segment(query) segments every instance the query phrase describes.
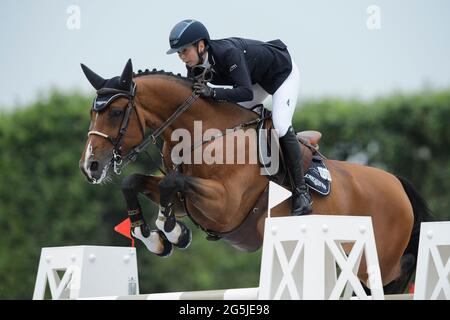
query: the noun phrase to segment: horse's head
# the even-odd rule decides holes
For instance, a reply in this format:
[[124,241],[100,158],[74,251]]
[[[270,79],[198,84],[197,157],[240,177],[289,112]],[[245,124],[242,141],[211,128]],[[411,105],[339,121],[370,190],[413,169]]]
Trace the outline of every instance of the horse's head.
[[91,183],[101,183],[107,175],[110,165],[113,164],[115,172],[119,172],[119,166],[122,160],[122,155],[126,153],[143,139],[144,133],[144,127],[139,118],[135,100],[136,86],[133,80],[133,72],[131,58],[127,63],[121,75],[110,79],[104,79],[82,64],[81,65],[83,71],[89,81],[97,91],[97,95],[94,101],[90,112],[91,118],[87,141],[79,163],[81,170]]

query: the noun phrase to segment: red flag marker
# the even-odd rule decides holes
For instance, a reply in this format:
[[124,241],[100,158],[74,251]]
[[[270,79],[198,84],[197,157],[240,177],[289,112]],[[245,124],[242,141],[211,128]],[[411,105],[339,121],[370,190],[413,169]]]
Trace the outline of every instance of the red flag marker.
[[134,247],[134,239],[131,235],[131,222],[129,218],[126,219],[114,227],[114,230],[120,234],[128,238],[132,241],[131,244],[132,247]]
[[408,293],[413,294],[414,294],[415,288],[415,284],[414,282],[409,285]]

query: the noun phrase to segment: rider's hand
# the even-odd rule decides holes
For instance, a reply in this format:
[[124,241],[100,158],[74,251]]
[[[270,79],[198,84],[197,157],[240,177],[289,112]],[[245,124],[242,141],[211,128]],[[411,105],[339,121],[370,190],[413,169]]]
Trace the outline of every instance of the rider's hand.
[[198,82],[200,83],[195,83],[193,87],[194,93],[199,95],[204,98],[215,98],[215,89],[208,86],[207,85],[206,83]]

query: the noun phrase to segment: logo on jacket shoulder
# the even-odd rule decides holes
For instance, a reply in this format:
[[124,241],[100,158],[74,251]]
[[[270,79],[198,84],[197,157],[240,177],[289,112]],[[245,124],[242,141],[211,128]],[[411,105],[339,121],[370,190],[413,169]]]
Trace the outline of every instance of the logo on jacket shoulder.
[[229,71],[231,72],[237,68],[238,67],[237,64],[234,64],[230,67]]

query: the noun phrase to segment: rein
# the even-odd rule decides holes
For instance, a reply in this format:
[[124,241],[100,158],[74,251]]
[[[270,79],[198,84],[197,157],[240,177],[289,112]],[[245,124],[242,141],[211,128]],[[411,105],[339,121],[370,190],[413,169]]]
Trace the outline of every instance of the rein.
[[[102,88],[97,91],[97,95],[114,94],[118,97],[124,97],[128,99],[128,104],[123,117],[118,135],[114,138],[107,134],[94,130],[88,131],[88,136],[92,135],[96,135],[106,139],[113,145],[113,157],[112,161],[114,171],[117,175],[121,175],[121,169],[129,163],[135,161],[139,155],[148,147],[150,143],[157,144],[157,138],[182,114],[193,105],[195,101],[200,97],[193,92],[175,111],[174,113],[147,137],[145,137],[145,126],[141,123],[135,104],[134,99],[136,95],[136,84],[133,83],[132,89],[128,91],[110,88]],[[128,128],[131,114],[134,109],[136,113],[142,134],[142,142],[133,148],[124,156],[122,156],[122,142]],[[238,125],[232,128],[233,132],[257,124],[266,119],[266,117],[252,120]],[[193,143],[191,147],[191,151],[204,144],[226,135],[227,133],[222,131],[218,134],[198,143]],[[199,75],[194,78],[195,81],[210,81],[211,73],[210,69],[205,68]],[[161,158],[163,156],[160,150]],[[165,171],[158,169],[163,173]]]

